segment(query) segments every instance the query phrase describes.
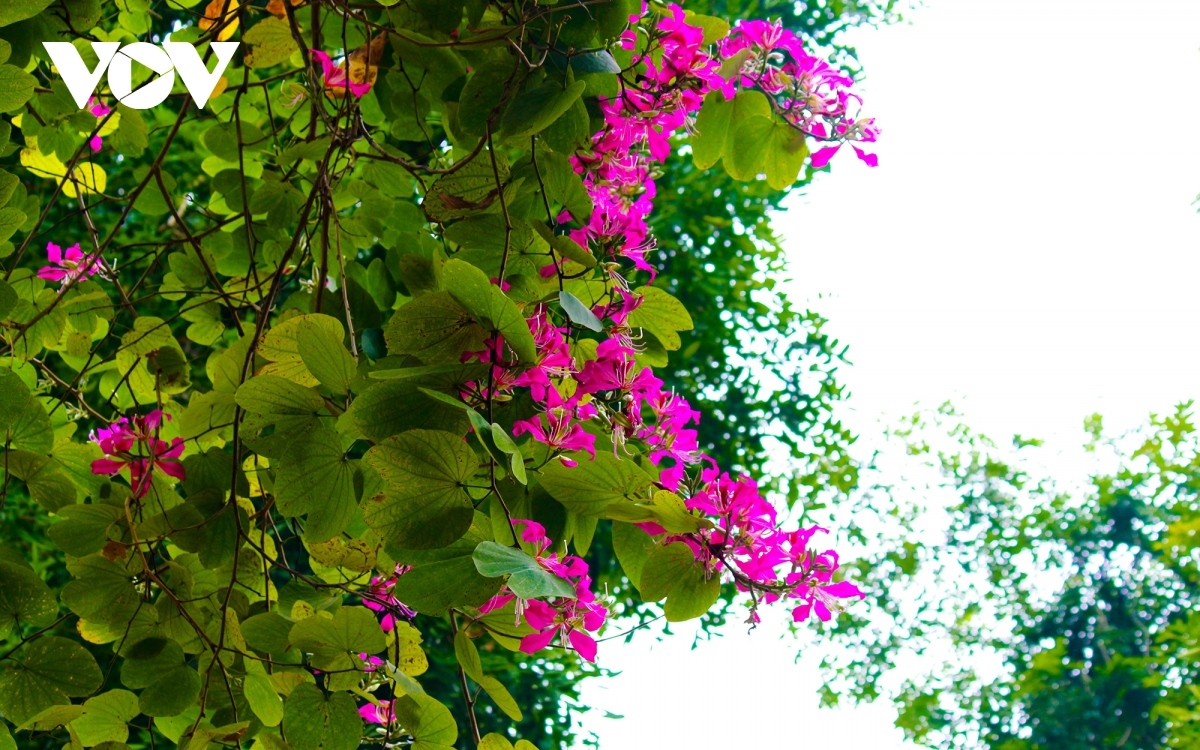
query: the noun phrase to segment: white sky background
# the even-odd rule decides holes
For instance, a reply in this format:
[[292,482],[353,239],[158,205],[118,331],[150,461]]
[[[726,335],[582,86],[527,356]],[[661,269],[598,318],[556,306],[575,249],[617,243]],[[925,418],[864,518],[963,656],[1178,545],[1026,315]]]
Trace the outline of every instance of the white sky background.
[[[883,129],[879,169],[862,167],[848,150],[776,219],[793,263],[790,294],[830,318],[828,331],[850,346],[852,366],[841,371],[853,394],[842,416],[867,446],[899,415],[953,398],[975,427],[1001,440],[1015,433],[1049,439],[1052,468],[1063,475],[1082,472],[1082,418],[1099,410],[1111,426],[1127,428],[1183,399],[1200,396],[1200,303],[1200,218],[1191,204],[1200,190],[1200,0],[929,0],[903,25],[850,33],[868,75],[859,89]],[[794,662],[800,644],[769,624],[749,635],[738,626],[693,651],[690,627],[659,643],[646,633],[631,643],[601,643],[599,661],[622,675],[585,684],[584,700],[598,710],[583,723],[608,750],[823,747],[839,750],[887,750],[906,747],[887,706],[819,710],[817,656]],[[764,620],[787,619],[783,608],[764,612]],[[619,720],[601,718],[604,711],[625,715]]]

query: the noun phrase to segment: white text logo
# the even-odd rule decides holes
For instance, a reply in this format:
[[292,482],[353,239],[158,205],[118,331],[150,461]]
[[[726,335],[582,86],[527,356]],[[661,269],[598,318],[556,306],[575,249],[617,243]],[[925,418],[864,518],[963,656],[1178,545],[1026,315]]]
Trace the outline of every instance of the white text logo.
[[[124,105],[134,109],[147,109],[163,102],[170,93],[178,72],[185,88],[200,108],[204,107],[240,43],[236,42],[211,42],[216,59],[215,69],[208,71],[194,45],[182,42],[165,42],[160,47],[144,41],[121,46],[119,42],[90,42],[99,60],[94,70],[88,70],[78,50],[69,42],[44,42],[44,46],[77,105],[84,108],[107,69],[110,92]],[[134,91],[132,87],[132,65],[135,61],[154,71],[159,76]]]

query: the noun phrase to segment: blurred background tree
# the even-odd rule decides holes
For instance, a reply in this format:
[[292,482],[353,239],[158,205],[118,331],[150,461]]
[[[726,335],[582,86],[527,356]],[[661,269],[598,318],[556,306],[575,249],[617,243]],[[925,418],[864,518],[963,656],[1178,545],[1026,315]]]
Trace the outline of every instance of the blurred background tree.
[[918,463],[869,472],[878,481],[857,494],[847,517],[855,519],[853,534],[865,551],[859,569],[870,599],[838,619],[827,665],[838,678],[828,684],[826,700],[893,698],[901,711],[897,722],[911,739],[931,747],[977,747],[1003,750],[1196,747],[1200,736],[1195,658],[1200,640],[1200,620],[1193,613],[1200,586],[1196,533],[1200,528],[1200,446],[1190,402],[1125,435],[1108,436],[1098,415],[1086,420],[1086,452],[1096,463],[1089,480],[1077,486],[1049,477],[1041,461],[1042,443],[1017,436],[1007,447],[971,430],[951,406],[915,415],[890,432],[889,456],[907,455]]

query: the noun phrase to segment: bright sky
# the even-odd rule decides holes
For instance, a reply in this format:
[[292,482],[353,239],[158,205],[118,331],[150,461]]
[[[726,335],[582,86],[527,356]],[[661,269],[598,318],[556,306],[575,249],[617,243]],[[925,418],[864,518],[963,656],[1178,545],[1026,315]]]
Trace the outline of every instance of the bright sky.
[[[854,393],[844,418],[869,443],[881,427],[919,402],[930,407],[954,397],[977,428],[1001,438],[1016,432],[1051,439],[1064,473],[1074,469],[1083,416],[1100,410],[1113,425],[1128,427],[1182,399],[1198,396],[1200,219],[1191,203],[1200,191],[1200,3],[1189,0],[928,0],[906,25],[852,32],[868,75],[860,90],[883,129],[880,167],[870,171],[846,153],[777,219],[794,263],[792,295],[831,318],[829,330],[849,346],[853,366],[842,373]],[[598,709],[584,724],[608,750],[821,747],[839,750],[888,750],[905,747],[885,705],[832,711],[818,709],[816,656],[795,662],[799,644],[768,625],[749,635],[739,626],[691,651],[691,627],[660,643],[649,637],[601,644],[599,662],[623,674],[586,685],[584,700]],[[625,718],[604,719],[603,710]]]

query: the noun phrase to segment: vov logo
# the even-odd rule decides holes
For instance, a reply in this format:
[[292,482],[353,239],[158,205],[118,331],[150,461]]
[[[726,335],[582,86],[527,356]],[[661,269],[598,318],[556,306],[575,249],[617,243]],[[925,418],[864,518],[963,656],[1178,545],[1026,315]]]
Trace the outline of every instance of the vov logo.
[[[211,47],[217,59],[213,71],[208,71],[194,45],[182,42],[164,42],[160,47],[150,43],[138,42],[123,46],[118,42],[90,42],[99,60],[94,70],[88,70],[77,48],[69,42],[43,42],[44,46],[77,105],[82,109],[93,94],[106,70],[110,91],[121,103],[133,109],[147,109],[162,103],[172,91],[176,71],[198,107],[204,107],[240,43],[236,42],[212,42]],[[132,86],[132,64],[135,60],[159,75],[136,90]]]

